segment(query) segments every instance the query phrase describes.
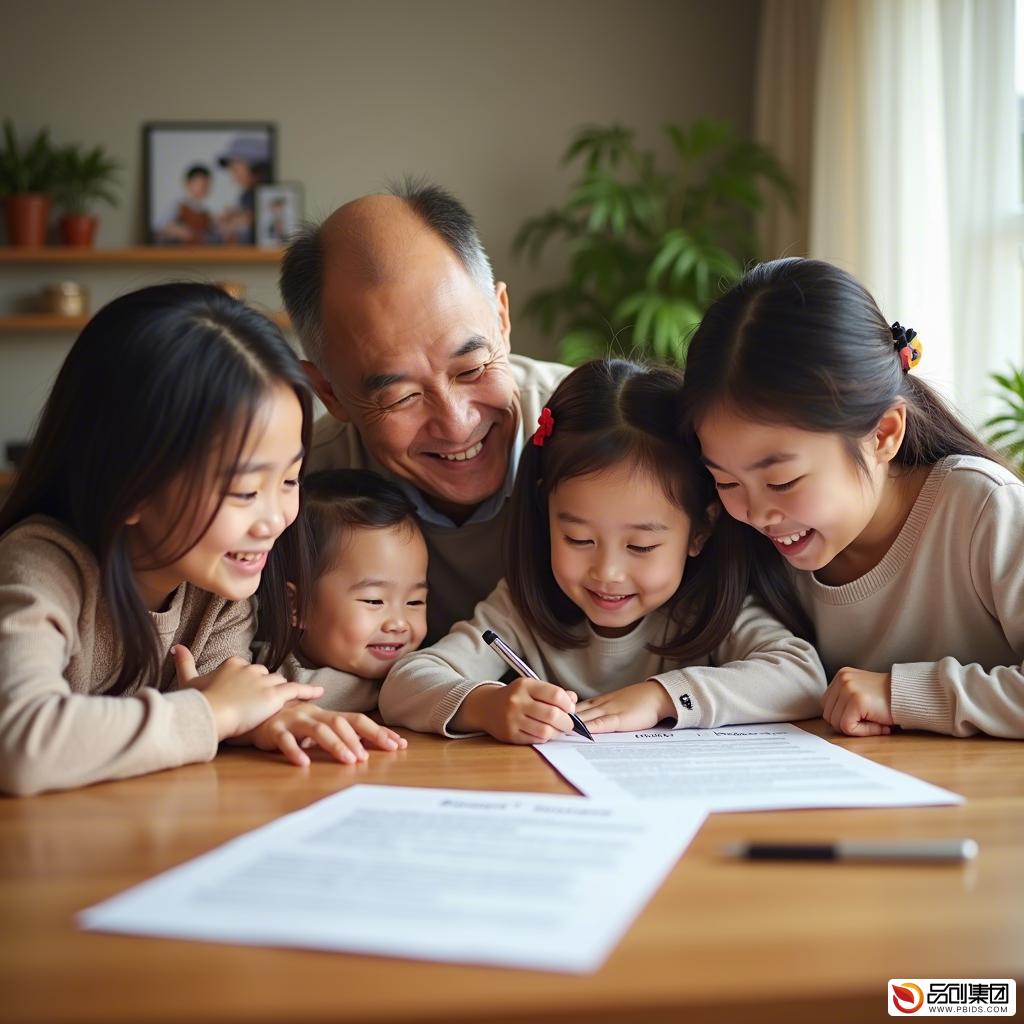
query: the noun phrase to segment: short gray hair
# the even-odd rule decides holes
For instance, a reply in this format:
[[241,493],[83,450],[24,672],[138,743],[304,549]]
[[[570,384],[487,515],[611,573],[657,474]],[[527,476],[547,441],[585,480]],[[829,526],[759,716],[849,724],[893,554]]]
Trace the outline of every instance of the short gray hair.
[[[307,358],[323,371],[323,343],[324,333],[321,310],[324,253],[322,223],[305,222],[293,236],[282,261],[279,283],[283,301]],[[405,178],[402,182],[389,186],[387,193],[404,201],[426,226],[439,235],[457,257],[469,276],[496,310],[495,286],[492,268],[470,213],[450,192],[420,179]]]

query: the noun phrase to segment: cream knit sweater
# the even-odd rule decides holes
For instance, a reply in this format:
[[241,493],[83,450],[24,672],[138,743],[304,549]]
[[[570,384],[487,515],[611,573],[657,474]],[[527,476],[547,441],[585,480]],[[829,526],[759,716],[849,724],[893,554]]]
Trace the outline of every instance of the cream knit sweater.
[[875,569],[844,586],[826,586],[808,572],[795,573],[803,603],[816,625],[818,648],[830,679],[842,666],[891,673],[892,714],[897,725],[959,736],[982,732],[1001,737],[1024,737],[1024,482],[994,463],[977,457],[951,456],[938,463],[930,473],[896,541]]
[[23,795],[141,774],[214,757],[218,744],[212,711],[198,689],[178,690],[172,659],[165,656],[176,642],[192,650],[200,675],[210,672],[232,655],[249,658],[252,624],[249,602],[230,602],[185,584],[175,590],[169,609],[152,615],[164,664],[158,688],[135,688],[126,696],[103,696],[119,674],[119,646],[101,596],[99,568],[91,552],[56,521],[34,516],[8,531],[0,540],[0,792]]
[[826,681],[814,647],[793,635],[760,608],[748,602],[724,642],[698,664],[684,665],[648,650],[648,644],[663,645],[672,626],[663,609],[649,614],[626,637],[606,638],[595,634],[587,621],[576,628],[588,642],[582,647],[562,651],[531,635],[513,603],[504,579],[489,597],[478,605],[471,620],[458,623],[448,636],[430,648],[407,655],[393,666],[380,693],[380,710],[386,723],[454,737],[448,725],[467,695],[480,684],[500,680],[508,667],[482,639],[483,630],[493,629],[545,680],[573,690],[583,699],[654,677],[672,696],[677,728],[718,726],[727,724],[797,720],[819,716]]

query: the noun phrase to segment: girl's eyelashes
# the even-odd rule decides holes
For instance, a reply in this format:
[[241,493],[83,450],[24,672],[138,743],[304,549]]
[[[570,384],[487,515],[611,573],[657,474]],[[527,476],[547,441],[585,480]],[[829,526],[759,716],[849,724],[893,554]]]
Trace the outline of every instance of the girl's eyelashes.
[[425,605],[425,601],[421,599],[415,599],[407,602],[407,606],[412,607],[420,607]]
[[384,602],[382,599],[356,599],[361,603],[365,603],[372,606],[382,606]]
[[244,501],[246,502],[255,500],[258,492],[254,491],[250,492],[229,492],[227,496],[240,501]]
[[[637,554],[646,554],[655,550],[662,545],[657,544],[648,546],[636,545],[627,545],[628,550]],[[575,547],[580,547],[592,545],[593,541],[586,539],[579,539],[570,537],[567,535],[563,535],[565,541],[569,544]]]
[[732,489],[738,486],[738,484],[734,482],[724,482],[715,480],[715,486],[718,491],[723,491]]
[[776,492],[784,492],[789,490],[795,486],[802,478],[801,476],[790,481],[778,484],[768,484],[769,489]]

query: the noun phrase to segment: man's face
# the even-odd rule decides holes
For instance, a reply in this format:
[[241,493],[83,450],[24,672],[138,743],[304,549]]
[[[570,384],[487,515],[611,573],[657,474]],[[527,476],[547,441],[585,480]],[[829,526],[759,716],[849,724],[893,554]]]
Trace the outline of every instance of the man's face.
[[486,297],[439,238],[413,243],[402,256],[403,269],[378,286],[355,282],[349,268],[326,261],[323,294],[325,380],[313,382],[332,415],[355,424],[370,454],[386,469],[420,489],[437,509],[459,520],[503,486],[519,417],[519,398],[508,359],[510,332],[506,289],[499,283],[494,297]]

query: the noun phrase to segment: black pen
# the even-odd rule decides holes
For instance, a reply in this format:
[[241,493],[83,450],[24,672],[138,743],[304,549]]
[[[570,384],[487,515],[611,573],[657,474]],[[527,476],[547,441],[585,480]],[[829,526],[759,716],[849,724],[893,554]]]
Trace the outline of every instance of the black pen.
[[[482,635],[484,642],[490,646],[502,659],[522,677],[536,679],[541,679],[493,630],[485,630]],[[593,737],[586,725],[575,713],[569,712],[573,725],[573,731],[594,742]]]
[[978,851],[978,844],[971,838],[929,839],[910,841],[844,841],[833,843],[784,843],[758,842],[735,844],[724,851],[726,855],[748,860],[773,861],[798,861],[931,862],[960,862],[974,859]]

